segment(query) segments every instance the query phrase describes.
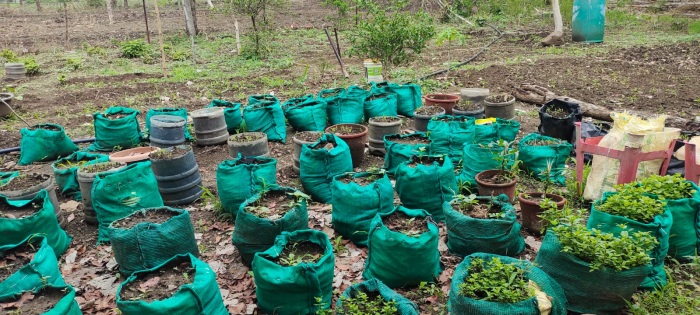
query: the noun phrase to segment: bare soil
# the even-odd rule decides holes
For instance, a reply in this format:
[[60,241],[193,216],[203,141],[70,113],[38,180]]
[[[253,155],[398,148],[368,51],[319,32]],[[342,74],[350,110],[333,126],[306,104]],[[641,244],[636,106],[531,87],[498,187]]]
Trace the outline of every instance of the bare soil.
[[238,142],[252,142],[263,138],[263,135],[248,133],[240,133],[238,134],[232,135],[230,138],[231,141]]
[[249,157],[243,157],[236,162],[235,165],[248,165],[252,164],[257,165],[263,164],[268,162],[262,160]]
[[115,114],[111,114],[104,116],[107,118],[111,120],[116,120],[129,116],[126,114],[121,113],[117,113]]
[[39,248],[32,244],[31,246],[27,243],[26,243],[4,252],[0,256],[0,282],[4,281],[10,276],[29,263],[30,263]]
[[350,136],[359,134],[365,131],[365,130],[362,126],[353,124],[343,124],[341,125],[335,125],[328,128],[328,132],[334,133],[335,134],[339,136]]
[[97,173],[104,172],[124,166],[124,165],[118,162],[113,162],[109,161],[111,162],[104,162],[86,165],[79,169],[80,170],[87,173]]
[[373,183],[378,180],[381,176],[376,177],[375,175],[369,175],[357,177],[354,177],[353,174],[347,174],[347,175],[341,178],[340,177],[340,181],[346,184],[353,182],[361,186],[366,186]]
[[267,191],[255,205],[250,205],[245,208],[245,210],[261,218],[265,218],[273,221],[281,218],[292,209],[295,204],[293,202],[293,197],[290,197],[286,192],[278,190]]
[[388,139],[392,142],[403,144],[415,145],[420,144],[424,144],[428,145],[430,144],[430,140],[421,136],[417,135],[412,135],[414,136],[402,137],[404,138],[398,137],[391,137]]
[[479,179],[485,182],[493,184],[502,184],[509,183],[513,180],[512,177],[499,173],[486,177],[480,177]]
[[414,111],[414,113],[419,115],[426,116],[431,116],[436,115],[442,112],[443,110],[441,107],[437,106],[422,106]]
[[500,94],[496,95],[487,96],[485,100],[491,103],[504,103],[512,100],[513,98],[513,96],[511,95],[503,94]]
[[191,147],[187,146],[189,147],[184,148],[180,147],[174,147],[172,150],[160,149],[152,154],[151,157],[152,159],[161,160],[170,160],[175,159],[181,157],[185,155],[191,151]]
[[385,93],[381,93],[379,94],[373,94],[368,97],[367,97],[366,101],[371,101],[388,97],[389,94]]
[[429,231],[426,218],[411,217],[401,212],[396,211],[390,215],[383,218],[382,220],[385,226],[389,229],[393,231],[398,232],[410,236],[419,236],[419,235]]
[[315,142],[324,134],[321,132],[304,131],[302,132],[297,132],[293,137],[297,139],[304,142]]
[[430,166],[437,161],[438,165],[442,165],[444,162],[444,158],[440,157],[428,156],[417,156],[415,155],[411,157],[411,161],[407,165],[413,166],[417,166],[419,163],[423,165]]
[[317,144],[314,146],[310,148],[313,149],[324,149],[329,151],[337,146],[337,144],[331,141],[322,141]]
[[370,118],[370,121],[377,122],[394,122],[401,121],[401,118],[396,116],[378,116],[380,117],[376,117]]
[[0,203],[0,218],[4,218],[15,219],[19,218],[28,217],[32,215],[38,211],[42,208],[39,204],[35,203],[30,203],[22,207],[13,207],[8,205],[4,203]]
[[0,186],[0,191],[17,191],[27,189],[33,187],[42,183],[49,179],[51,175],[45,174],[24,174],[20,173],[20,176],[14,177],[13,179],[3,186]]
[[112,224],[115,228],[126,229],[130,229],[141,223],[147,222],[156,224],[160,224],[164,223],[178,214],[166,209],[159,209],[157,210],[151,210],[143,212],[139,211],[129,216],[116,221]]
[[36,125],[38,126],[33,126],[27,129],[32,130],[34,130],[39,129],[51,131],[58,131],[62,130],[58,127],[50,125]]
[[299,242],[291,242],[287,244],[275,261],[278,264],[285,267],[297,265],[303,262],[312,264],[317,262],[324,256],[324,249],[318,244],[308,241],[303,241]]
[[186,261],[177,261],[165,266],[154,272],[145,275],[141,274],[136,280],[127,284],[122,288],[121,297],[124,300],[140,300],[150,302],[167,299],[177,292],[181,286],[194,282],[195,270],[188,260]]
[[[45,313],[55,307],[55,306],[67,293],[67,292],[57,288],[52,288],[48,287],[43,289],[35,295],[30,292],[25,292],[13,301],[0,304],[0,310],[4,310],[3,314],[41,315]],[[8,307],[2,307],[2,305],[8,305]]]

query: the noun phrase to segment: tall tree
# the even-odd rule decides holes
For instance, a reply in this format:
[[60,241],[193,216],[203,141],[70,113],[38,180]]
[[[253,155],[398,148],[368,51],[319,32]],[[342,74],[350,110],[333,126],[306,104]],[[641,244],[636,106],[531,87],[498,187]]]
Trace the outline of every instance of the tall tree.
[[560,9],[559,0],[551,0],[551,2],[553,13],[555,28],[553,32],[549,34],[546,38],[542,40],[541,44],[545,46],[555,45],[556,46],[564,44],[563,33],[563,20]]
[[185,17],[186,23],[186,30],[189,36],[193,36],[198,34],[198,29],[196,19],[196,3],[192,0],[183,0],[183,9]]

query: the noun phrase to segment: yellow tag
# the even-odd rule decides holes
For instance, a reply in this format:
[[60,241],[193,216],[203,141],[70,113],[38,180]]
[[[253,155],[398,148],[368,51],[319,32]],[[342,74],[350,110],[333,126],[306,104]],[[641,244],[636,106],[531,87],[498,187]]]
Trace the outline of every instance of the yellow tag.
[[494,123],[496,122],[496,118],[493,117],[489,118],[477,119],[475,122],[476,125],[480,125]]

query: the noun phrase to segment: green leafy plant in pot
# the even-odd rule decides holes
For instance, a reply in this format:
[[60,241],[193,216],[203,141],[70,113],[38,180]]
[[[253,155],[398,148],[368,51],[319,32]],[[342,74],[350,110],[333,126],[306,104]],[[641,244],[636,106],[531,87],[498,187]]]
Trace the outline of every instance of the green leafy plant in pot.
[[542,170],[541,175],[545,178],[543,190],[542,192],[530,192],[517,194],[520,205],[523,227],[534,234],[540,234],[546,226],[538,216],[547,208],[552,207],[561,210],[567,201],[563,196],[549,192],[549,189],[553,183],[551,179],[553,161],[548,160],[546,169]]
[[486,170],[476,174],[475,179],[480,196],[497,196],[501,194],[506,194],[512,203],[515,198],[515,187],[518,181],[517,171],[520,163],[515,157],[518,150],[512,147],[513,142],[508,142],[503,140],[499,140],[498,145],[503,148],[502,152],[497,156],[493,158],[499,162],[499,169]]

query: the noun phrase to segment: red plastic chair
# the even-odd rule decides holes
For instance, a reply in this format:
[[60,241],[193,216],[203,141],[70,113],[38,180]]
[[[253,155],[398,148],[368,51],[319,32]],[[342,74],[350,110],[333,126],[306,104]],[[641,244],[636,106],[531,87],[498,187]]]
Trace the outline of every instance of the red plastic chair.
[[696,183],[700,183],[700,166],[697,162],[696,149],[696,145],[692,143],[685,142],[685,178]]

